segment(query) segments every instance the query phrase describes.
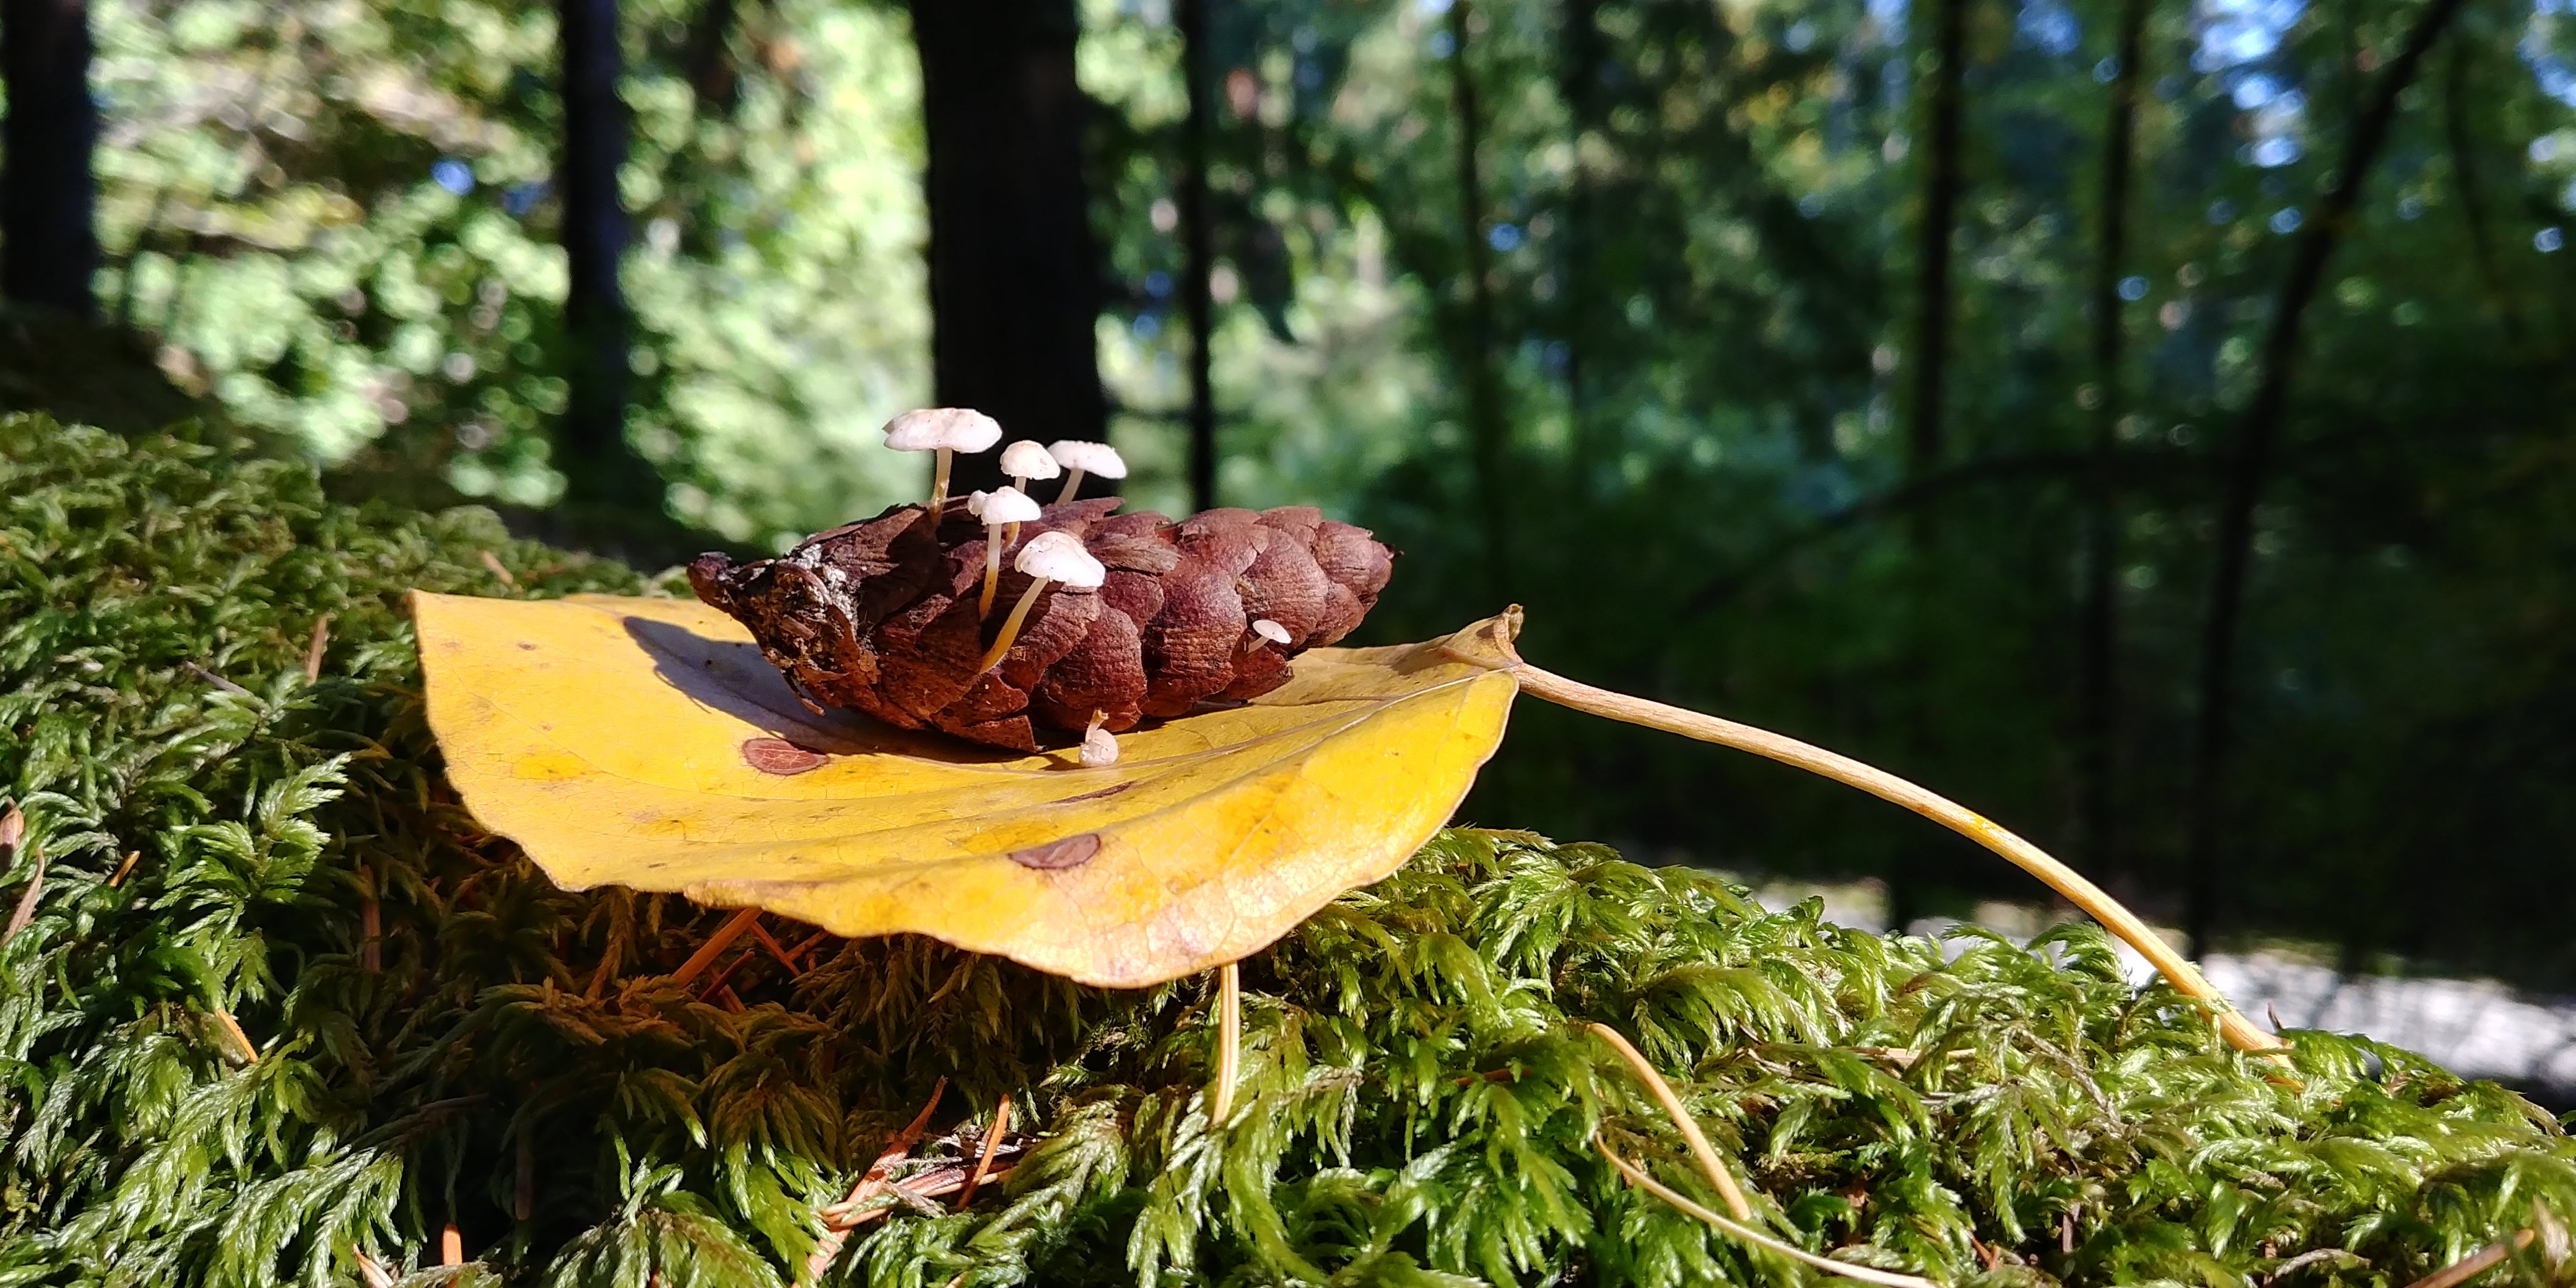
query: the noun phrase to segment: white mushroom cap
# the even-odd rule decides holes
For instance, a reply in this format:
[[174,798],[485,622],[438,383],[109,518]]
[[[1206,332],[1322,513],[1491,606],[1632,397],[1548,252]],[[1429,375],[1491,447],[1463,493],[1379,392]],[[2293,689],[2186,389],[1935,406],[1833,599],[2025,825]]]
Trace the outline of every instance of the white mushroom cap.
[[966,500],[966,508],[970,515],[981,517],[988,499],[991,494],[979,489],[970,493]]
[[1014,478],[1037,479],[1053,479],[1061,473],[1058,462],[1047,450],[1033,440],[1018,440],[1005,447],[1000,455],[1000,466],[1003,473]]
[[1286,628],[1274,620],[1264,618],[1254,620],[1251,624],[1251,628],[1255,634],[1275,644],[1284,645],[1290,643],[1291,637]]
[[1002,431],[997,421],[981,412],[963,408],[933,408],[907,411],[894,417],[884,428],[888,446],[896,450],[919,451],[942,449],[972,453],[988,449],[1001,439]]
[[1017,489],[1008,485],[989,493],[978,493],[983,499],[981,508],[975,511],[985,524],[992,525],[1037,521],[1041,516],[1041,508],[1036,502]]
[[1055,461],[1068,470],[1079,470],[1094,476],[1111,479],[1123,479],[1127,471],[1127,466],[1117,451],[1106,443],[1081,440],[1058,440],[1046,449]]
[[1086,550],[1078,538],[1061,531],[1051,531],[1033,537],[1014,558],[1014,567],[1022,573],[1076,588],[1098,588],[1105,579],[1105,567]]

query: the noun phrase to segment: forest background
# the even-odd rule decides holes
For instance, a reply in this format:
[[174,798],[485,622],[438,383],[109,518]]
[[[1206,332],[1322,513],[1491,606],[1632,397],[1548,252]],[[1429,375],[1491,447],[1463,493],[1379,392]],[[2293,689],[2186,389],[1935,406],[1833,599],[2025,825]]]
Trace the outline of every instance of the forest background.
[[[496,505],[522,530],[661,562],[709,544],[760,551],[917,494],[920,465],[875,443],[887,415],[936,400],[986,406],[1020,435],[1110,437],[1138,465],[1125,494],[1144,507],[1319,503],[1405,552],[1365,642],[1420,637],[1520,601],[1530,654],[1555,670],[1810,737],[1977,804],[2208,945],[2292,938],[2349,967],[2477,969],[2544,990],[2576,989],[2576,791],[2576,47],[2572,0],[929,0],[566,0],[551,8],[448,0],[11,0],[4,401],[140,432],[181,413],[217,416],[321,461],[342,494]],[[1899,922],[2023,887],[1980,852],[1771,765],[1720,758],[1533,709],[1462,815],[1741,872],[1879,880]]]

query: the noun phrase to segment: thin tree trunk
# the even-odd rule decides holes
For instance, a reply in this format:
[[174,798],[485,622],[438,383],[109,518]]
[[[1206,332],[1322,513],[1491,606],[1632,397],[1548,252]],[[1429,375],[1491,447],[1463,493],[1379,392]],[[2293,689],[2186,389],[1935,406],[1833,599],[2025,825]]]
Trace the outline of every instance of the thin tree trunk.
[[84,0],[6,0],[0,7],[0,75],[5,75],[7,108],[0,163],[0,293],[13,303],[42,305],[88,320],[97,314],[92,280],[101,260],[94,228],[95,180],[92,162],[100,119],[87,82],[93,50]]
[[2114,759],[2118,727],[2117,630],[2114,570],[2119,558],[2118,499],[2111,475],[2118,423],[2125,406],[2122,371],[2126,323],[2118,288],[2125,261],[2138,89],[2141,82],[2144,34],[2151,12],[2151,0],[2123,0],[2105,136],[2097,258],[2091,292],[2093,380],[2097,398],[2089,433],[2093,467],[2085,484],[2084,581],[2079,609],[2079,724],[2077,742],[2076,852],[2090,869],[2110,870],[2118,848],[2114,814]]
[[1931,0],[1934,65],[1926,88],[1928,136],[1925,140],[1923,208],[1918,231],[1917,310],[1913,358],[1913,399],[1908,474],[1917,480],[1937,468],[1945,449],[1945,402],[1948,346],[1953,307],[1951,279],[1961,173],[1962,87],[1967,0]]
[[[910,9],[923,75],[924,114],[929,146],[930,281],[936,397],[944,405],[978,408],[1000,421],[1008,438],[1105,440],[1106,405],[1097,370],[1094,329],[1102,297],[1101,267],[1090,230],[1083,146],[1086,101],[1074,76],[1078,21],[1073,0],[913,0]],[[954,488],[991,487],[1002,481],[995,453],[958,459]]]
[[2194,771],[2190,795],[2185,926],[2193,952],[2207,955],[2218,912],[2217,849],[2225,759],[2230,750],[2238,641],[2253,538],[2253,515],[2265,487],[2284,418],[2306,310],[2322,282],[2329,259],[2348,226],[2371,169],[2388,139],[2403,91],[2412,83],[2424,56],[2464,5],[2464,0],[2429,0],[2357,116],[2343,157],[2316,217],[2299,234],[2261,352],[2261,377],[2238,432],[2221,503],[2216,561],[2202,640]]
[[1459,193],[1458,234],[1464,250],[1467,304],[1461,368],[1466,387],[1468,428],[1473,476],[1482,519],[1489,594],[1498,606],[1508,600],[1510,591],[1507,500],[1502,478],[1507,433],[1494,357],[1494,312],[1491,285],[1491,257],[1486,235],[1480,159],[1481,127],[1478,90],[1469,59],[1474,13],[1470,0],[1454,0],[1446,14],[1452,43],[1452,104],[1456,133],[1456,180]]
[[2520,349],[2522,327],[2520,318],[2499,272],[2486,215],[2486,204],[2476,168],[2473,132],[2468,116],[2471,102],[2469,79],[2473,49],[2468,43],[2455,42],[2451,49],[2444,82],[2443,119],[2452,173],[2479,280],[2510,349]]
[[1603,453],[1587,380],[1593,331],[1598,321],[1598,196],[1592,176],[1582,161],[1581,141],[1600,128],[1604,116],[1600,83],[1605,45],[1596,24],[1601,0],[1565,0],[1559,39],[1559,91],[1569,114],[1576,159],[1557,259],[1562,322],[1559,341],[1564,347],[1563,373],[1571,425],[1569,456],[1575,481],[1586,486]]
[[660,515],[660,480],[625,441],[630,321],[619,278],[630,227],[619,189],[619,172],[629,154],[630,118],[619,92],[622,70],[620,19],[617,0],[559,0],[562,116],[561,239],[567,258],[568,405],[560,437],[568,501],[587,516],[575,522],[583,527],[620,508]]
[[[1935,60],[1925,89],[1927,137],[1923,139],[1923,204],[1918,226],[1915,332],[1911,352],[1912,397],[1906,480],[1918,484],[1939,469],[1946,450],[1946,382],[1953,309],[1952,265],[1961,177],[1962,88],[1967,0],[1929,0],[1931,51]],[[1923,664],[1937,596],[1933,565],[1937,537],[1930,509],[1915,511],[1908,535],[1911,552],[1907,576],[1909,630],[1918,642],[1899,665],[1895,683],[1899,692],[1920,694],[1930,686]],[[1931,881],[1928,856],[1910,847],[1899,852],[1889,875],[1888,908],[1892,928],[1901,930],[1922,912],[1922,900]],[[1933,742],[1930,718],[1919,702],[1901,709],[1896,719],[1916,748]]]
[[1217,449],[1211,367],[1213,242],[1208,189],[1210,115],[1212,111],[1209,8],[1213,0],[1178,0],[1187,96],[1180,217],[1186,252],[1181,297],[1191,336],[1189,433],[1190,437],[1190,483],[1193,509],[1206,510],[1217,506]]

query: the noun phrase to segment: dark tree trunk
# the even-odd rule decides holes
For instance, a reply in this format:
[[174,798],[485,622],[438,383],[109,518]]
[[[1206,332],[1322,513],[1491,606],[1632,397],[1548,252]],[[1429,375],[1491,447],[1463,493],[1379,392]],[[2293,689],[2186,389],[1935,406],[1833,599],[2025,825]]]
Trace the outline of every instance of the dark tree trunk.
[[[560,238],[568,260],[567,326],[569,402],[558,439],[571,507],[583,513],[623,509],[659,517],[662,500],[658,475],[626,444],[630,320],[619,281],[630,226],[619,191],[617,174],[629,155],[630,120],[618,89],[623,71],[617,0],[559,0],[562,118]],[[590,519],[576,519],[577,526],[593,527]]]
[[1605,116],[1601,83],[1605,44],[1597,24],[1600,0],[1565,0],[1559,37],[1559,92],[1568,110],[1577,160],[1560,239],[1557,274],[1562,303],[1558,342],[1564,346],[1563,372],[1571,424],[1571,456],[1576,484],[1588,486],[1593,469],[1606,453],[1592,416],[1590,342],[1599,325],[1598,199],[1593,178],[1581,162],[1581,140],[1602,127]]
[[0,70],[6,78],[5,161],[0,161],[0,293],[13,303],[44,305],[87,319],[97,313],[92,279],[101,259],[94,229],[95,182],[92,161],[100,120],[87,80],[93,52],[84,0],[6,0],[0,7]]
[[1481,514],[1489,593],[1498,608],[1510,595],[1507,500],[1502,478],[1507,433],[1494,354],[1494,316],[1490,251],[1486,238],[1480,157],[1481,130],[1478,88],[1470,63],[1470,39],[1477,24],[1470,0],[1454,0],[1446,14],[1452,43],[1451,68],[1452,110],[1455,120],[1458,227],[1466,276],[1466,313],[1461,340],[1461,376],[1465,386],[1472,475]]
[[2253,535],[2253,514],[2264,489],[2281,430],[2307,308],[2321,284],[2330,256],[2348,227],[2363,186],[2391,130],[2402,93],[2412,84],[2423,58],[2464,4],[2464,0],[2429,0],[2355,119],[2346,149],[2317,215],[2299,234],[2261,352],[2261,377],[2239,429],[2222,496],[2211,597],[2204,622],[2186,866],[2185,927],[2193,953],[2209,953],[2218,910],[2217,851],[2225,761],[2231,743],[2237,645]]
[[[1934,64],[1927,72],[1922,203],[1917,231],[1916,310],[1910,369],[1912,383],[1906,480],[1920,485],[1940,470],[1946,449],[1946,380],[1953,307],[1952,265],[1961,179],[1962,88],[1967,0],[1925,0],[1914,8],[1930,40]],[[1939,596],[1934,580],[1937,537],[1931,508],[1916,510],[1910,527],[1909,608],[1912,632],[1919,643],[1900,664],[1894,682],[1899,692],[1921,694],[1931,687],[1924,665]],[[1934,879],[1935,856],[1911,847],[1899,852],[1888,877],[1888,909],[1892,927],[1901,930],[1923,911],[1922,901]],[[1934,720],[1919,701],[1901,711],[1915,747],[1931,747]]]
[[1967,0],[1930,0],[1934,66],[1928,71],[1923,206],[1919,225],[1909,477],[1919,480],[1938,467],[1945,448],[1945,399],[1949,334],[1953,309],[1951,282],[1957,206],[1961,187],[1961,125]]
[[1189,432],[1190,438],[1189,477],[1193,509],[1206,510],[1217,506],[1216,478],[1218,459],[1211,369],[1213,238],[1209,206],[1208,176],[1212,103],[1209,9],[1214,0],[1178,0],[1187,96],[1179,215],[1186,248],[1181,298],[1191,335]]
[[[1101,301],[1101,270],[1089,226],[1083,143],[1086,102],[1075,79],[1076,12],[1072,0],[913,0],[911,14],[923,71],[936,398],[941,404],[976,408],[998,419],[1008,439],[1105,439],[1107,411],[1097,372],[1094,327]],[[1001,481],[995,453],[958,460],[955,488],[991,487]]]
[[2519,314],[2500,274],[2488,225],[2486,201],[2477,166],[2473,127],[2469,118],[2473,97],[2469,83],[2474,48],[2469,42],[2455,42],[2451,50],[2444,82],[2443,119],[2452,175],[2479,280],[2511,350],[2520,350],[2522,330]]
[[2126,323],[2118,287],[2126,257],[2127,219],[2134,158],[2135,122],[2145,29],[2152,9],[2149,0],[2122,0],[2105,139],[2096,263],[2091,290],[2093,379],[2097,401],[2092,413],[2089,448],[2092,460],[2084,498],[2084,580],[2078,612],[2079,670],[2075,851],[2091,871],[2106,872],[2115,867],[2118,845],[2114,814],[2115,752],[2118,728],[2117,629],[2114,571],[2119,558],[2118,497],[2111,478],[2117,426],[2125,405],[2122,375]]

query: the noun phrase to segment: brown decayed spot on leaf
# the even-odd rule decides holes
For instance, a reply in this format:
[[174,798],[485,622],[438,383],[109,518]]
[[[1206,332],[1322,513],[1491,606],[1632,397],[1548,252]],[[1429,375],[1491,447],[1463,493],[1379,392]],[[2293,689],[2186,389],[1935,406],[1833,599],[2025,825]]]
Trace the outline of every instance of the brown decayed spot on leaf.
[[745,740],[741,745],[742,759],[753,768],[768,774],[787,776],[808,772],[830,762],[828,755],[797,746],[783,739],[762,737]]
[[1088,862],[1099,853],[1102,842],[1098,833],[1084,833],[1041,845],[1012,851],[1009,856],[1012,861],[1030,869],[1052,871],[1073,868]]

